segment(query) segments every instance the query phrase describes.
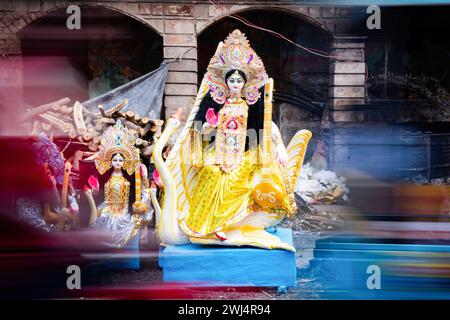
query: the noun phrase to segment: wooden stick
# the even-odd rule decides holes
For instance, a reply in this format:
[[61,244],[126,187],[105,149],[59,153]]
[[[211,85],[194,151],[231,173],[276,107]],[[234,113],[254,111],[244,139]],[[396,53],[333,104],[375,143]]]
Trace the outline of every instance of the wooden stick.
[[102,122],[98,121],[99,122],[96,122],[95,126],[95,130],[100,131],[104,130],[103,129],[103,126]]
[[101,114],[104,118],[109,118],[112,117],[108,115],[105,111],[102,105],[98,105],[98,108]]
[[86,125],[84,121],[83,114],[83,108],[82,104],[77,101],[76,101],[73,108],[73,119],[75,126],[76,129],[79,134],[85,134],[87,130]]
[[140,126],[137,125],[129,121],[124,119],[122,122],[122,124],[130,129],[135,130],[137,132],[139,132]]
[[124,114],[126,115],[126,119],[129,121],[134,122],[135,120],[134,121],[135,113],[132,111],[128,111]]
[[148,123],[148,124],[144,126],[146,127],[140,129],[139,131],[139,135],[142,137],[143,137],[151,130],[152,126],[152,124]]
[[62,113],[70,115],[73,111],[73,107],[70,107],[66,105],[63,105],[60,110]]
[[66,104],[70,102],[70,98],[66,97],[57,101],[42,105],[31,109],[20,116],[19,117],[19,121],[21,122],[25,121],[30,118],[39,114],[47,111],[52,109],[54,105],[62,105]]
[[76,150],[73,157],[74,158],[73,163],[73,168],[78,171],[79,171],[79,161],[83,159],[84,153],[84,152],[80,150]]
[[94,152],[98,151],[99,147],[99,145],[94,143],[93,142],[92,140],[88,147],[89,150]]
[[137,131],[133,129],[129,129],[129,132],[130,134],[135,136],[139,134],[138,133]]
[[120,111],[117,112],[113,115],[117,115],[119,117],[126,119],[126,116],[124,112]]
[[84,135],[83,133],[83,140],[88,141],[92,140],[93,138],[92,134],[88,132],[87,131]]
[[136,146],[140,146],[147,147],[149,144],[149,142],[143,139],[139,138],[137,138],[136,141]]
[[64,121],[50,115],[46,114],[39,114],[38,116],[41,118],[46,122],[56,126],[64,132],[68,132],[71,128],[71,125],[68,123],[64,122]]
[[94,130],[92,133],[92,134],[94,138],[97,137],[101,137],[103,133],[104,132],[100,131]]
[[119,111],[128,104],[128,99],[126,99],[124,100],[112,108],[106,111],[105,113],[110,117],[115,113]]
[[114,119],[110,118],[101,118],[100,121],[100,123],[105,124],[109,124],[113,125],[117,122]]
[[155,125],[159,126],[163,126],[164,122],[164,120],[158,119],[149,119],[149,122]]
[[154,133],[158,131],[159,128],[162,128],[159,126],[153,125],[150,130],[150,131]]
[[96,136],[94,137],[92,142],[95,144],[97,144],[97,145],[101,143],[101,136]]
[[42,114],[52,115],[51,116],[53,117],[61,120],[65,120],[69,122],[72,122],[72,117],[68,115],[63,114],[59,112],[52,111],[48,111]]
[[78,136],[77,135],[75,128],[71,128],[73,129],[70,129],[68,134],[69,138],[74,139]]

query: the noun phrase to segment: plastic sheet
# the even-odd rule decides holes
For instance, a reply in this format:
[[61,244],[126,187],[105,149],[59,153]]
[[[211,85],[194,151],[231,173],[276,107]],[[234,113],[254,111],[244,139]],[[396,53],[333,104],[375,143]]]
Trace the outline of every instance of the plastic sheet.
[[168,64],[164,62],[158,68],[140,77],[110,91],[92,99],[86,101],[81,104],[89,110],[96,112],[98,105],[102,105],[107,110],[113,107],[128,98],[128,103],[121,111],[132,111],[142,116],[148,117],[152,119],[160,119],[161,117],[162,103],[168,70]]

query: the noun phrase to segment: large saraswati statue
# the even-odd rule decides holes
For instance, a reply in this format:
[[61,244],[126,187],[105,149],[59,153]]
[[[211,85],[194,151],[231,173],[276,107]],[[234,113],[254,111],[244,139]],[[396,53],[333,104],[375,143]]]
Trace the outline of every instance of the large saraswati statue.
[[162,245],[175,245],[188,243],[235,246],[251,246],[269,249],[296,250],[265,229],[276,226],[285,216],[293,216],[297,211],[293,191],[311,133],[307,130],[301,130],[293,137],[286,150],[277,127],[272,121],[272,102],[273,80],[269,78],[261,60],[250,46],[244,34],[236,29],[220,44],[210,62],[192,109],[185,125],[165,160],[161,156],[162,149],[181,124],[177,118],[169,119],[166,128],[154,148],[153,159],[160,176],[164,192],[159,204],[155,194],[151,193],[157,219],[156,224]]

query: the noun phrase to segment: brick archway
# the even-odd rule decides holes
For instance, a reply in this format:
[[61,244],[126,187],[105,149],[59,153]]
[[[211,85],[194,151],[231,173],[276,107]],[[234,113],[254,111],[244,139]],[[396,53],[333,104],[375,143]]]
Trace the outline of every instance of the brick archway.
[[197,23],[197,35],[200,35],[204,31],[216,23],[230,15],[235,14],[239,15],[253,11],[271,11],[277,13],[289,15],[293,16],[302,21],[309,23],[328,35],[332,36],[333,33],[331,31],[323,22],[305,13],[305,7],[299,7],[291,8],[288,6],[280,7],[266,6],[257,6],[241,5],[239,6],[234,6],[229,10],[224,9],[218,12],[216,16],[215,16],[207,22],[201,24]]
[[140,76],[158,67],[163,59],[163,37],[152,28],[129,16],[122,13],[118,10],[111,10],[101,6],[86,6],[81,8],[81,28],[77,30],[69,30],[66,25],[68,15],[65,7],[53,10],[21,30],[18,34],[21,45],[21,51],[23,63],[23,84],[24,92],[23,99],[26,104],[34,106],[53,101],[66,96],[74,100],[83,101],[106,92]]
[[[155,32],[162,36],[163,33],[161,27],[155,23],[155,21],[145,19],[140,15],[135,12],[131,12],[112,3],[109,5],[105,3],[92,3],[87,1],[76,4],[79,5],[82,14],[84,8],[100,8],[110,10],[122,14],[131,18],[132,19],[137,21],[150,28]],[[10,29],[11,33],[16,34],[22,31],[24,28],[56,11],[63,9],[67,9],[70,4],[69,3],[56,5],[41,11],[31,12],[24,14],[19,18],[15,20]]]
[[[23,75],[24,69],[21,36],[27,29],[39,23],[56,12],[64,12],[67,18],[66,9],[71,3],[64,4],[47,1],[37,1],[26,3],[28,2],[18,0],[13,7],[2,3],[1,9],[4,9],[0,16],[2,24],[2,46],[0,46],[0,66],[2,73],[0,76],[0,81],[4,90],[0,95],[0,111],[6,116],[3,118],[13,117],[17,111],[23,109],[23,83],[24,79]],[[113,2],[109,3],[101,3],[86,1],[81,1],[73,4],[80,5],[82,17],[83,15],[83,10],[95,8],[106,10],[119,14],[133,22],[142,26],[160,37],[162,43],[162,35],[164,31],[161,19],[149,19],[142,10],[141,4],[137,3],[131,4]],[[5,123],[0,123],[0,130],[5,129],[6,131],[9,124],[7,120]],[[162,46],[161,51],[160,58],[163,58]]]

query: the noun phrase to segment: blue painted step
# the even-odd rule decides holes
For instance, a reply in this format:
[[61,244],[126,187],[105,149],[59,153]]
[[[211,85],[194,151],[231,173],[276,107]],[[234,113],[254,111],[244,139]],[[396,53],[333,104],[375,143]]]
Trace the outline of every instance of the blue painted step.
[[[310,267],[319,276],[315,279],[323,285],[326,291],[322,294],[322,298],[340,299],[450,299],[450,246],[434,245],[376,243],[374,239],[357,238],[349,236],[339,237],[323,239],[316,242],[316,248],[314,252],[314,258],[310,263]],[[379,267],[380,272],[381,288],[371,290],[368,285],[368,281],[373,272],[368,270],[369,266]]]
[[[296,268],[295,253],[283,250],[270,250],[248,247],[205,246],[193,244],[179,246],[168,246],[160,253],[160,264],[163,269],[163,279],[167,282],[183,282],[196,283],[203,286],[253,286],[276,287],[296,287]],[[292,231],[288,229],[278,228],[274,234],[284,241],[292,245]]]

